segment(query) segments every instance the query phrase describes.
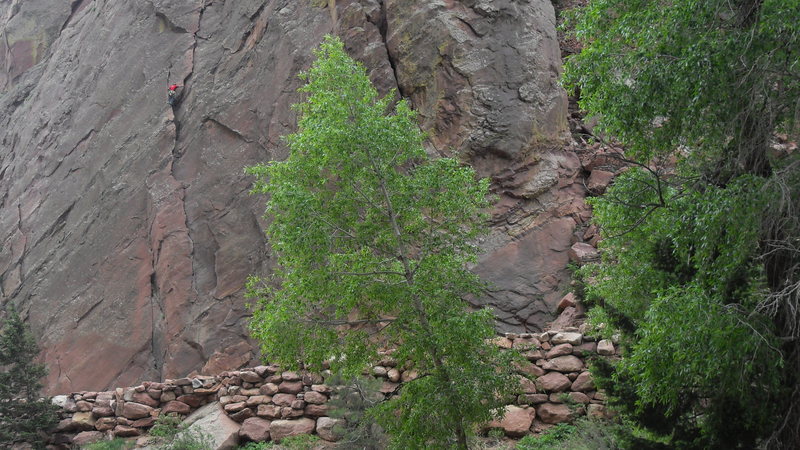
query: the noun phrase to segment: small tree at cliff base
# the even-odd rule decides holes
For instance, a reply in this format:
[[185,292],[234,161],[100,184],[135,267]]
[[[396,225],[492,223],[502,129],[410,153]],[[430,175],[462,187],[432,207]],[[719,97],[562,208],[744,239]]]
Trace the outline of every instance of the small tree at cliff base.
[[415,368],[420,377],[404,385],[397,397],[378,406],[372,413],[399,448],[466,447],[467,437],[477,423],[490,420],[516,382],[507,357],[485,341],[493,335],[492,316],[489,310],[467,311],[462,296],[479,292],[483,283],[466,267],[476,259],[475,241],[486,231],[487,180],[477,180],[473,170],[452,159],[429,159],[422,147],[423,136],[415,122],[415,115],[404,100],[393,106],[392,94],[380,99],[361,66],[347,55],[340,40],[328,37],[316,53],[317,59],[304,77],[308,83],[300,90],[308,99],[295,106],[299,114],[298,131],[287,138],[291,153],[286,161],[253,166],[246,170],[258,178],[253,192],[270,194],[266,216],[271,222],[266,232],[279,264],[272,282],[250,281],[251,294],[257,298],[250,332],[261,342],[263,353],[268,359],[295,366],[301,363],[318,370],[326,360],[346,375],[354,376],[376,360],[378,347],[393,347],[398,364]]
[[637,167],[620,176],[604,197],[594,200],[594,212],[606,235],[604,262],[588,269],[594,281],[587,292],[603,306],[592,311],[595,321],[616,326],[627,346],[626,357],[618,364],[602,364],[597,377],[628,420],[651,433],[631,437],[633,448],[800,448],[800,157],[792,148],[800,138],[800,0],[721,0],[658,2],[638,0],[592,0],[573,24],[584,49],[567,63],[566,82],[581,95],[580,106],[602,118],[599,130],[620,140],[625,145],[625,159]]
[[0,446],[7,448],[16,442],[27,442],[44,448],[43,433],[53,427],[56,422],[56,407],[47,400],[40,397],[41,384],[40,380],[48,373],[43,365],[33,363],[40,350],[29,330],[15,310],[11,309],[0,331]]

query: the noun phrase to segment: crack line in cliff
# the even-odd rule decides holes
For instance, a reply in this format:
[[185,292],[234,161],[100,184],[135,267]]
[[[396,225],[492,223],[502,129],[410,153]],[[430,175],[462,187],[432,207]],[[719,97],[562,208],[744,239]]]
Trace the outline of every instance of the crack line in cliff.
[[378,30],[381,36],[387,55],[387,59],[391,68],[397,89],[401,97],[407,98],[407,96],[400,84],[396,64],[390,51],[390,48],[388,42],[388,16],[385,3],[385,0],[380,0],[381,16],[380,24],[378,26]]
[[248,137],[241,132],[223,123],[217,119],[213,117],[207,116],[202,119],[203,124],[210,122],[222,128],[229,133],[234,135],[243,141],[247,143],[255,144],[265,150],[268,150],[268,148],[258,140]]
[[[242,50],[246,44],[248,39],[253,32],[256,28],[257,24],[256,22],[264,11],[267,5],[267,2],[263,2],[259,8],[252,14],[247,18],[250,20],[251,24],[250,28],[243,34],[236,49],[231,51],[231,49],[226,49],[230,51],[230,54],[235,54]],[[266,31],[266,25],[263,30]]]
[[70,23],[74,16],[85,0],[74,0],[71,2],[70,9],[71,9],[70,13],[62,25],[59,32],[59,36]]

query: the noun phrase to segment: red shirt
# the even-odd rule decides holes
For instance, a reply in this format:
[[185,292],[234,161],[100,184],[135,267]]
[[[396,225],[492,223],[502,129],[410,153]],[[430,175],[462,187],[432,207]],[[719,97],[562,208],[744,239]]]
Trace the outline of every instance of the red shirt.
[[175,84],[171,85],[170,85],[168,89],[171,91],[175,91],[179,86]]

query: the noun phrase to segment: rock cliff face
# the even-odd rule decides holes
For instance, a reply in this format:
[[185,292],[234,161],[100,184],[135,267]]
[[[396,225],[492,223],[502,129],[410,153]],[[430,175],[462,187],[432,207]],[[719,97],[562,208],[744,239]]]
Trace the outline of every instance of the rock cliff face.
[[[15,304],[29,320],[44,351],[50,393],[133,384],[140,380],[182,376],[194,370],[212,372],[254,362],[255,354],[246,336],[243,285],[248,273],[268,273],[272,262],[262,230],[262,199],[247,196],[250,182],[241,168],[259,161],[284,158],[287,152],[279,137],[292,131],[296,120],[289,106],[299,100],[297,73],[310,65],[312,50],[326,33],[337,32],[383,92],[393,89],[411,100],[430,139],[431,154],[459,154],[492,180],[499,199],[493,217],[494,228],[476,271],[495,284],[488,296],[470,301],[496,308],[499,328],[509,331],[539,330],[555,308],[563,282],[573,230],[586,217],[578,159],[563,147],[567,134],[565,93],[556,85],[560,63],[553,8],[547,0],[339,0],[334,11],[309,0],[0,0],[0,304]],[[166,86],[172,83],[182,85],[179,102],[171,109],[166,102]]]

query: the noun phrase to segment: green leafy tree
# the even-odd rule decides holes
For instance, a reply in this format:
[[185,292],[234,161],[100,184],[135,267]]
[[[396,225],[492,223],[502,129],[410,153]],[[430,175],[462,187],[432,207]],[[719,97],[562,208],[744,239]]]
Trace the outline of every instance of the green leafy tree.
[[318,370],[326,360],[351,378],[376,361],[379,346],[395,347],[398,364],[412,366],[421,376],[405,384],[399,395],[371,410],[397,447],[412,448],[457,446],[464,449],[473,424],[489,420],[515,382],[507,357],[485,340],[494,335],[490,310],[468,311],[461,297],[479,292],[484,285],[466,267],[476,259],[476,240],[486,231],[487,180],[477,180],[474,171],[451,158],[428,159],[414,114],[404,100],[393,105],[393,94],[379,99],[362,66],[347,56],[339,39],[328,37],[316,53],[317,59],[305,75],[307,100],[295,106],[299,114],[298,131],[286,138],[292,153],[286,161],[257,165],[246,170],[257,177],[254,192],[271,194],[267,206],[269,241],[279,263],[272,283],[250,282],[251,294],[259,298],[251,323],[251,332],[261,343],[264,356],[287,365],[303,364]]
[[681,448],[800,448],[800,218],[800,162],[795,154],[776,149],[773,142],[797,140],[800,97],[800,3],[796,0],[718,0],[667,2],[636,0],[594,0],[570,22],[584,49],[568,61],[565,81],[580,97],[580,106],[601,118],[600,132],[620,140],[626,151],[615,155],[635,167],[617,179],[605,197],[593,201],[595,216],[605,232],[603,263],[585,270],[591,282],[588,295],[602,299],[602,307],[592,311],[596,323],[614,324],[627,345],[626,359],[615,365],[600,363],[600,377],[624,415],[645,432],[632,437],[631,446]]
[[44,447],[44,436],[42,432],[51,428],[57,423],[56,408],[48,399],[40,398],[41,380],[47,373],[45,366],[33,362],[40,351],[28,328],[15,310],[11,308],[3,325],[0,335],[0,446],[9,447],[16,442],[28,442],[40,447]]

